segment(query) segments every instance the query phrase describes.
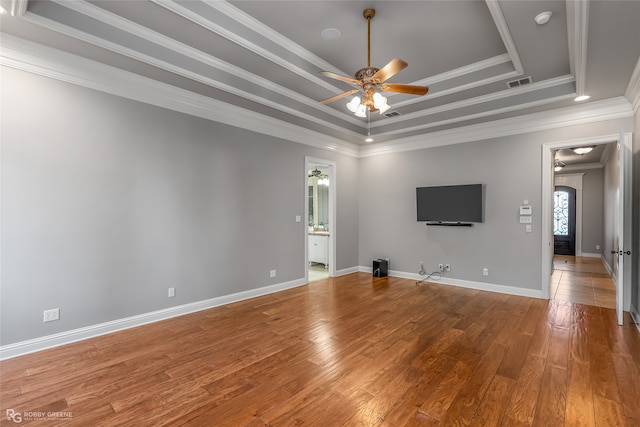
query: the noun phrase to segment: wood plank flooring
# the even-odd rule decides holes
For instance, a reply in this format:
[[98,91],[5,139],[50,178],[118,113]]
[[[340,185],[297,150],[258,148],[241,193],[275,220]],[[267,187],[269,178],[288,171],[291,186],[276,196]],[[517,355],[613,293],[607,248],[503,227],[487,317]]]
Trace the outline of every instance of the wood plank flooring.
[[[624,327],[616,326],[614,309],[490,293],[431,283],[416,286],[414,281],[396,278],[374,278],[364,272],[315,282],[309,285],[0,362],[1,425],[18,424],[6,416],[8,410],[23,416],[21,424],[51,426],[377,426],[640,426],[640,335],[627,314]],[[48,420],[39,418],[37,412],[53,413]]]
[[616,286],[600,258],[582,257],[559,255],[554,255],[554,271],[552,275],[550,284],[551,298],[553,299],[615,309],[616,299]]

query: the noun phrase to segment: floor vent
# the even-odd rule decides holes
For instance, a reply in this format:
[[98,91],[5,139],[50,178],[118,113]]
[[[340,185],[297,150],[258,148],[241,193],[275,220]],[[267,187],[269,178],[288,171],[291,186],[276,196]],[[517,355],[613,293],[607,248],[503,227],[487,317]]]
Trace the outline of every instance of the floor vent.
[[392,111],[390,112],[384,113],[385,116],[391,118],[391,117],[395,117],[400,116],[400,113],[397,111]]
[[507,82],[507,87],[512,88],[522,86],[533,82],[530,76],[524,78]]

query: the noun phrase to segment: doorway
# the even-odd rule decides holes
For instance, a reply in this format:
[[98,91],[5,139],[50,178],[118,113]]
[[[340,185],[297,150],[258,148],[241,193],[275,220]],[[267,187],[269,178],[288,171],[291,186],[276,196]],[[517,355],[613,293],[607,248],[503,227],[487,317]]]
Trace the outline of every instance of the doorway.
[[[597,145],[615,143],[618,149],[615,155],[618,180],[616,194],[620,196],[613,206],[616,229],[612,236],[618,241],[613,246],[624,252],[630,243],[631,219],[630,211],[631,193],[631,165],[630,161],[631,143],[631,133],[620,132],[619,134],[604,135],[591,138],[546,143],[542,145],[542,241],[542,297],[547,298],[553,297],[554,292],[553,265],[554,259],[553,194],[555,189],[554,182],[554,150],[578,146]],[[623,311],[630,311],[630,295],[631,287],[629,269],[630,263],[616,257],[614,260],[621,264],[620,271],[616,271],[615,262],[612,276],[615,283],[615,305],[618,324],[623,324]],[[602,259],[608,256],[608,252],[602,254]]]
[[576,192],[575,188],[557,185],[553,194],[554,204],[553,211],[554,249],[554,254],[559,255],[567,255],[576,256]]
[[327,160],[308,157],[305,160],[305,217],[306,221],[305,236],[305,280],[309,282],[325,279],[335,275],[335,237],[336,233],[335,220],[335,204],[336,184],[335,163]]

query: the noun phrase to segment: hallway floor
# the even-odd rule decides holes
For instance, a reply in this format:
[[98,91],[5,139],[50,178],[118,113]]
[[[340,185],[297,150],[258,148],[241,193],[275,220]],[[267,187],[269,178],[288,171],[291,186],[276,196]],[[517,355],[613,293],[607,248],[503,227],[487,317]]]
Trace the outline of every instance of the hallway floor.
[[615,284],[609,275],[601,259],[597,258],[554,255],[554,272],[551,277],[551,299],[583,304],[607,308],[615,308],[616,298]]

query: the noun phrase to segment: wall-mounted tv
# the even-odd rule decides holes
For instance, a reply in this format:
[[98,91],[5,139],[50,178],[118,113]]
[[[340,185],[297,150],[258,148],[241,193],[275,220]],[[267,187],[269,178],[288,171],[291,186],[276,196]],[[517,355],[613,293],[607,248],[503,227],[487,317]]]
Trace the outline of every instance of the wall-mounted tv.
[[417,214],[417,221],[426,221],[428,225],[470,225],[470,223],[480,223],[484,222],[484,193],[482,184],[470,184],[468,185],[458,185],[438,186],[420,187],[416,188]]

